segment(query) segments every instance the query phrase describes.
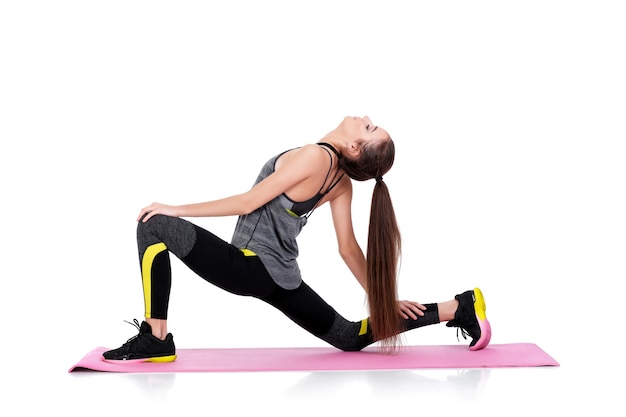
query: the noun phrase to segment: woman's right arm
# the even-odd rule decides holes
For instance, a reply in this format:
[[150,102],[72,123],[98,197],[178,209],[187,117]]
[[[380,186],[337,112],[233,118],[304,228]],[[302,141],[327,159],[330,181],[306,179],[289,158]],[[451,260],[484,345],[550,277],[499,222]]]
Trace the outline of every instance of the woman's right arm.
[[137,220],[143,219],[144,222],[158,214],[174,217],[212,217],[238,215],[242,215],[250,213],[313,175],[319,174],[321,164],[327,164],[327,155],[325,160],[317,147],[305,146],[296,152],[281,164],[280,168],[246,192],[221,199],[198,203],[179,205],[168,205],[155,202],[140,210]]
[[137,220],[143,219],[144,222],[153,216],[159,214],[174,217],[212,217],[247,214],[255,209],[249,209],[254,206],[254,200],[249,198],[248,192],[243,194],[235,195],[226,198],[199,203],[180,205],[174,206],[155,202],[141,209]]

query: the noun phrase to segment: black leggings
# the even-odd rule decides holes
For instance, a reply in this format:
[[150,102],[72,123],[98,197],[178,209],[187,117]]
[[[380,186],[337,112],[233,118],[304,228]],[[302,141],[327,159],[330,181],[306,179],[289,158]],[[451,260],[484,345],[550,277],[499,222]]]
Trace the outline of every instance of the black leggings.
[[[207,281],[233,294],[255,297],[275,307],[304,329],[338,349],[349,351],[358,351],[375,342],[367,318],[356,322],[348,321],[339,314],[304,282],[295,290],[286,290],[275,283],[257,256],[247,256],[244,252],[209,232],[183,219],[157,215],[145,222],[138,222],[137,237],[144,294],[145,318],[167,319],[171,280],[170,251],[195,273]],[[440,322],[436,304],[426,304],[425,315],[416,319],[404,319],[404,329],[408,330]]]

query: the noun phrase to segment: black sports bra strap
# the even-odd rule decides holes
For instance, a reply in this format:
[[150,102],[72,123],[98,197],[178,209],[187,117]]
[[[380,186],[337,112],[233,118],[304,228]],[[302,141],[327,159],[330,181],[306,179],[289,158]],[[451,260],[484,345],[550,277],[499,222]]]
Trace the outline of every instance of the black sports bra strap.
[[[327,193],[321,193],[324,188],[331,174],[333,167],[333,161],[331,153],[326,149],[325,149],[330,159],[330,166],[323,183],[319,190],[318,189],[318,194],[323,195]],[[332,150],[334,151],[334,149],[330,144]]]
[[314,205],[308,212],[304,214],[304,217],[308,218],[322,201],[324,196],[330,192],[340,181],[344,174],[339,175],[339,170],[335,173],[331,181],[331,185],[327,188],[325,192],[322,192],[328,181],[331,175],[333,168],[333,161],[332,156],[330,152],[331,150],[339,158],[341,158],[341,154],[331,145],[327,143],[323,142],[318,142],[317,144],[324,147],[329,156],[330,160],[330,166],[323,183],[320,189],[315,197],[312,197],[317,199]]
[[324,194],[328,194],[340,181],[345,174],[345,173],[340,174],[342,175],[335,175],[334,179],[334,183],[328,188]]
[[[336,172],[331,182],[331,184],[322,195],[328,194],[339,182],[345,173],[343,173],[340,175]],[[323,146],[331,150],[339,158],[343,157],[333,146],[325,142],[319,142],[318,145]],[[324,183],[320,189],[319,193],[320,193],[327,181],[331,173],[333,165],[331,157],[331,164],[328,172],[324,181]]]
[[324,142],[318,142],[318,145],[323,146],[329,149],[339,158],[343,157],[342,156],[341,153],[334,148],[331,144]]

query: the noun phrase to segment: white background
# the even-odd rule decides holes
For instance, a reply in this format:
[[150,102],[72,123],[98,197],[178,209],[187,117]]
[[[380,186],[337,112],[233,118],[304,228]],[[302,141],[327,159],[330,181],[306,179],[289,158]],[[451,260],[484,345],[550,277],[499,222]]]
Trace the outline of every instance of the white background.
[[[245,1],[221,2],[197,1],[5,1],[0,4],[0,139],[2,291],[2,375],[15,381],[2,392],[1,406],[28,414],[34,410],[85,411],[115,413],[125,394],[139,411],[149,403],[177,410],[197,400],[199,414],[213,414],[215,404],[256,409],[255,394],[274,403],[260,409],[277,411],[276,404],[293,398],[295,374],[187,375],[161,380],[116,376],[77,377],[66,370],[96,346],[116,347],[136,332],[123,321],[142,317],[142,298],[135,241],[135,219],[140,208],[154,201],[175,204],[204,201],[248,190],[266,159],[287,148],[318,141],[347,115],[366,115],[390,132],[398,151],[395,167],[386,175],[404,238],[400,296],[422,302],[442,301],[477,285],[484,291],[494,332],[492,343],[535,342],[561,363],[558,369],[493,371],[483,398],[428,379],[406,390],[392,388],[406,374],[366,373],[342,374],[296,391],[303,398],[325,397],[338,403],[364,389],[385,394],[377,402],[382,409],[421,410],[407,400],[419,390],[433,394],[420,399],[422,408],[441,412],[444,405],[484,402],[482,410],[495,412],[520,400],[519,413],[535,409],[520,391],[543,382],[533,391],[556,409],[591,410],[609,406],[616,388],[605,384],[606,376],[625,367],[621,350],[626,213],[624,152],[626,103],[625,8],[620,1],[405,1]],[[174,279],[169,323],[178,347],[326,346],[261,302],[227,294],[203,282],[173,258]],[[363,293],[338,257],[327,206],[315,212],[300,238],[303,278],[346,317],[357,321],[366,315]],[[355,186],[354,217],[357,234],[365,249],[372,181]],[[456,344],[456,332],[441,325],[405,334],[406,344]],[[235,218],[194,219],[228,241]],[[321,401],[289,410],[328,412]],[[324,378],[314,372],[303,379]]]

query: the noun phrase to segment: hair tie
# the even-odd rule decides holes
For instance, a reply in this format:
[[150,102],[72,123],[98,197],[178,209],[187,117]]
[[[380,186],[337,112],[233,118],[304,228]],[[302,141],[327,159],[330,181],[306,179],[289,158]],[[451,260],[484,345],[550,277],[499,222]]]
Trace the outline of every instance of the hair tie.
[[375,177],[375,181],[377,182],[381,182],[383,181],[383,177],[381,176],[377,176],[379,177]]

